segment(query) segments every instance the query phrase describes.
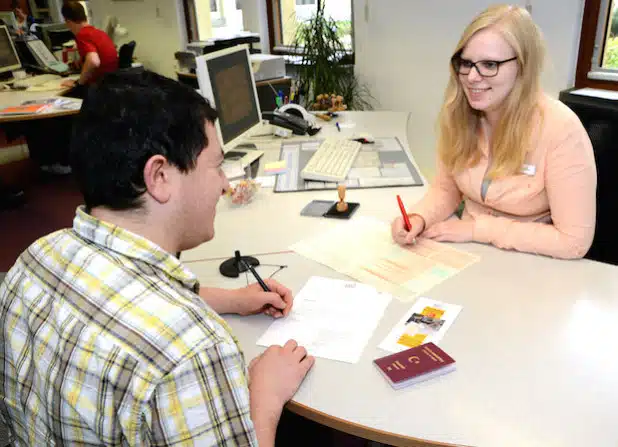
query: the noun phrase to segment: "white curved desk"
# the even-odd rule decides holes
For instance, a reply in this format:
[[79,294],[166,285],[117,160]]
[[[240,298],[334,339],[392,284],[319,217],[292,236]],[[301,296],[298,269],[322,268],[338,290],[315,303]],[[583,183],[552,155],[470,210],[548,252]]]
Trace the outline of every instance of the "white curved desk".
[[[462,305],[464,309],[439,345],[457,360],[457,371],[395,392],[372,365],[372,360],[387,353],[376,347],[410,306],[393,299],[357,365],[319,359],[288,407],[293,411],[324,424],[366,438],[396,445],[554,446],[618,446],[618,424],[614,423],[618,408],[618,277],[616,267],[589,261],[564,261],[506,251],[478,244],[463,244],[458,247],[480,255],[481,261],[429,291],[428,297]],[[300,208],[313,198],[337,198],[334,192],[275,194],[263,191],[257,201],[245,208],[230,208],[227,203],[220,204],[216,239],[182,256],[204,284],[234,287],[245,285],[245,278],[225,279],[217,273],[220,260],[205,260],[229,256],[236,248],[247,254],[285,251],[290,244],[337,222],[299,216]],[[290,252],[260,256],[261,263],[289,265],[275,277],[298,292],[311,274],[340,278],[337,272]],[[362,204],[358,212],[389,220],[398,213],[394,195],[401,192],[409,203],[422,195],[424,188],[392,188],[349,192]],[[272,321],[266,316],[227,317],[249,360],[264,350],[254,343]],[[368,113],[349,117],[358,123],[405,125],[405,114]],[[263,266],[259,270],[266,277],[276,269]],[[377,126],[367,129],[378,137]],[[389,130],[382,135],[398,134]]]
[[[217,235],[213,240],[194,249],[184,252],[182,256],[183,262],[232,256],[234,249],[239,249],[243,254],[258,253],[270,253],[284,250],[301,237],[310,235],[339,223],[336,219],[301,218],[300,210],[313,199],[338,200],[337,191],[308,191],[289,193],[274,193],[270,190],[261,190],[252,203],[245,206],[231,206],[225,198],[221,199],[217,208],[217,217],[215,221],[215,231]],[[351,137],[367,131],[375,137],[398,137],[402,144],[406,146],[406,126],[407,114],[394,112],[349,112],[342,115],[338,120],[342,125],[341,132],[337,132],[334,121],[324,124],[322,129],[314,138],[324,138],[328,136]],[[388,220],[400,213],[396,199],[396,194],[400,194],[405,203],[412,203],[421,198],[427,187],[407,187],[347,190],[346,201],[362,203],[355,216],[374,216]],[[255,138],[250,141],[266,153],[260,160],[260,169],[267,162],[279,159],[281,140]],[[307,140],[311,137],[293,137],[297,140]],[[343,126],[355,124],[352,129]]]

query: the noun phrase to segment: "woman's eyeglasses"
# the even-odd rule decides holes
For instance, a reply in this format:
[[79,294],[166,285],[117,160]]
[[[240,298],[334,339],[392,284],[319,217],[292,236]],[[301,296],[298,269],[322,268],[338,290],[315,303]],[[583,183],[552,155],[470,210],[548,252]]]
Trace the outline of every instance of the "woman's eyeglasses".
[[459,74],[465,75],[469,74],[473,67],[475,68],[480,76],[485,77],[493,77],[497,75],[502,64],[512,61],[517,60],[517,56],[512,58],[500,61],[492,60],[483,60],[475,62],[462,58],[457,55],[452,58],[451,62],[455,71]]

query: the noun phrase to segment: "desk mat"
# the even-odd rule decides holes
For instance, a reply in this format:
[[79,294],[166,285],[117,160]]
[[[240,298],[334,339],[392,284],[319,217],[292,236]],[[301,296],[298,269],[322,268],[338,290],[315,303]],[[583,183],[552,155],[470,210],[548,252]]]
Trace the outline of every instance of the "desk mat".
[[[406,186],[422,186],[423,182],[409,155],[405,150],[398,138],[393,137],[375,138],[375,144],[364,144],[347,177],[345,183],[346,188],[353,189]],[[275,192],[290,192],[314,190],[335,190],[339,184],[332,182],[305,180],[300,177],[300,173],[323,140],[309,140],[307,141],[300,141],[282,142],[279,160],[285,160],[287,164],[287,171],[278,175],[274,189]]]

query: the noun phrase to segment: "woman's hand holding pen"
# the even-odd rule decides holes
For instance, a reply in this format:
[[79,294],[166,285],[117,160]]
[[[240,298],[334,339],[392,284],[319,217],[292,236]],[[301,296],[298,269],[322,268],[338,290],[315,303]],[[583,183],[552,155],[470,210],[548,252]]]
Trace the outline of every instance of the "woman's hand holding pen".
[[391,224],[391,232],[394,241],[400,245],[408,245],[416,243],[416,239],[423,230],[425,225],[421,216],[412,214],[409,217],[411,227],[410,232],[406,230],[404,221],[402,216],[398,216]]
[[271,291],[266,293],[258,283],[253,283],[246,287],[236,290],[237,293],[235,299],[234,312],[243,315],[251,315],[261,313],[277,318],[287,316],[291,310],[293,303],[293,296],[291,291],[283,285],[272,279],[264,279],[264,281]]

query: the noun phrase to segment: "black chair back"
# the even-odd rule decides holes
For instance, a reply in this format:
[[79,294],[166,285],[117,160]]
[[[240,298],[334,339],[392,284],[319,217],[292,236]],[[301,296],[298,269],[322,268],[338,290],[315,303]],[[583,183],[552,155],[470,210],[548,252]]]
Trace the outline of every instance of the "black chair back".
[[119,69],[123,69],[130,68],[132,64],[133,54],[135,49],[136,43],[135,41],[131,41],[121,46],[119,52]]
[[573,94],[567,90],[560,93],[560,99],[576,113],[582,122],[592,142],[597,170],[597,193],[596,202],[597,210],[595,236],[591,247],[585,258],[612,264],[618,266],[618,237],[615,232],[618,224],[618,207],[616,207],[616,193],[618,189],[618,183],[616,179],[615,169],[618,164],[618,104],[611,100],[584,96]]

